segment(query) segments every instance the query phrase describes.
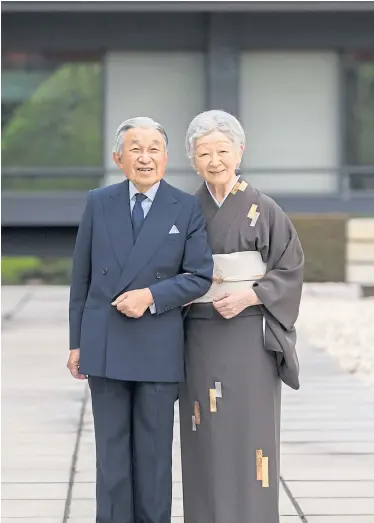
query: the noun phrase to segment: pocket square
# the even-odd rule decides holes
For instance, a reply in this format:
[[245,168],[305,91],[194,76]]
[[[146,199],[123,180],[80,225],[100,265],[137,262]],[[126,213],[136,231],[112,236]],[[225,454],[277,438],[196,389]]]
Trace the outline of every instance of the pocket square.
[[169,234],[179,234],[179,230],[178,229],[174,224],[169,232]]

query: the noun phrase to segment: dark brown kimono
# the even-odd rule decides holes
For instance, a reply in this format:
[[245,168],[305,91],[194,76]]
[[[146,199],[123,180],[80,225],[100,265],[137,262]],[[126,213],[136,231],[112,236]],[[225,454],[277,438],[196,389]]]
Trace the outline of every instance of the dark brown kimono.
[[290,220],[273,200],[240,180],[220,208],[214,201],[204,183],[198,193],[207,221],[209,241],[213,254],[225,254],[247,251],[258,251],[266,265],[266,275],[254,283],[254,290],[262,302],[260,306],[249,307],[233,319],[227,320],[220,316],[209,303],[198,303],[191,306],[186,319],[186,382],[182,384],[180,392],[180,406],[184,516],[185,523],[279,523],[279,465],[281,380],[296,390],[299,386],[298,376],[299,370],[295,346],[296,338],[294,325],[298,315],[302,287],[304,256],[297,234]]

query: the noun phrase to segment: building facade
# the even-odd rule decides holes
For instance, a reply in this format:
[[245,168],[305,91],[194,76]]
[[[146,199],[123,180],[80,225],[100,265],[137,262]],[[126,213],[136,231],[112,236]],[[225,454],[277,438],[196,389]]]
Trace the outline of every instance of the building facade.
[[2,206],[3,252],[13,254],[41,254],[68,255],[71,251],[88,189],[121,180],[110,157],[115,128],[126,118],[141,115],[150,116],[164,125],[170,138],[168,181],[186,191],[194,191],[201,182],[189,164],[184,147],[184,137],[189,121],[199,112],[211,108],[227,110],[239,118],[246,130],[247,144],[242,163],[243,174],[254,185],[271,196],[289,213],[343,213],[364,216],[374,215],[374,2],[2,2]]

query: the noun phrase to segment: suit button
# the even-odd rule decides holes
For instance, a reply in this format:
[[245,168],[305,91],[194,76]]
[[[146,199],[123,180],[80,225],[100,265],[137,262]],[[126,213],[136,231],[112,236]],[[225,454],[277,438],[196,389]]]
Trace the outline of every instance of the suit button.
[[156,278],[159,279],[161,278],[161,274],[158,272],[157,271]]
[[108,273],[108,269],[106,268],[105,267],[102,271],[102,274],[105,275]]

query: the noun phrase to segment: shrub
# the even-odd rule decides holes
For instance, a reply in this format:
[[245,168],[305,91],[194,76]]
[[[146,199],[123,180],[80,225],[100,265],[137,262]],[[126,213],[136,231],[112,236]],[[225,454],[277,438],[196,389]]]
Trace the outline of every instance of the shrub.
[[36,280],[42,284],[59,285],[67,285],[70,283],[71,259],[41,259],[30,257],[3,257],[2,262],[2,284],[23,285]]
[[319,214],[313,215],[301,214],[303,215],[289,215],[297,231],[305,253],[305,282],[341,282],[345,281],[346,232],[346,223],[349,216],[340,214],[331,214],[323,215]]

